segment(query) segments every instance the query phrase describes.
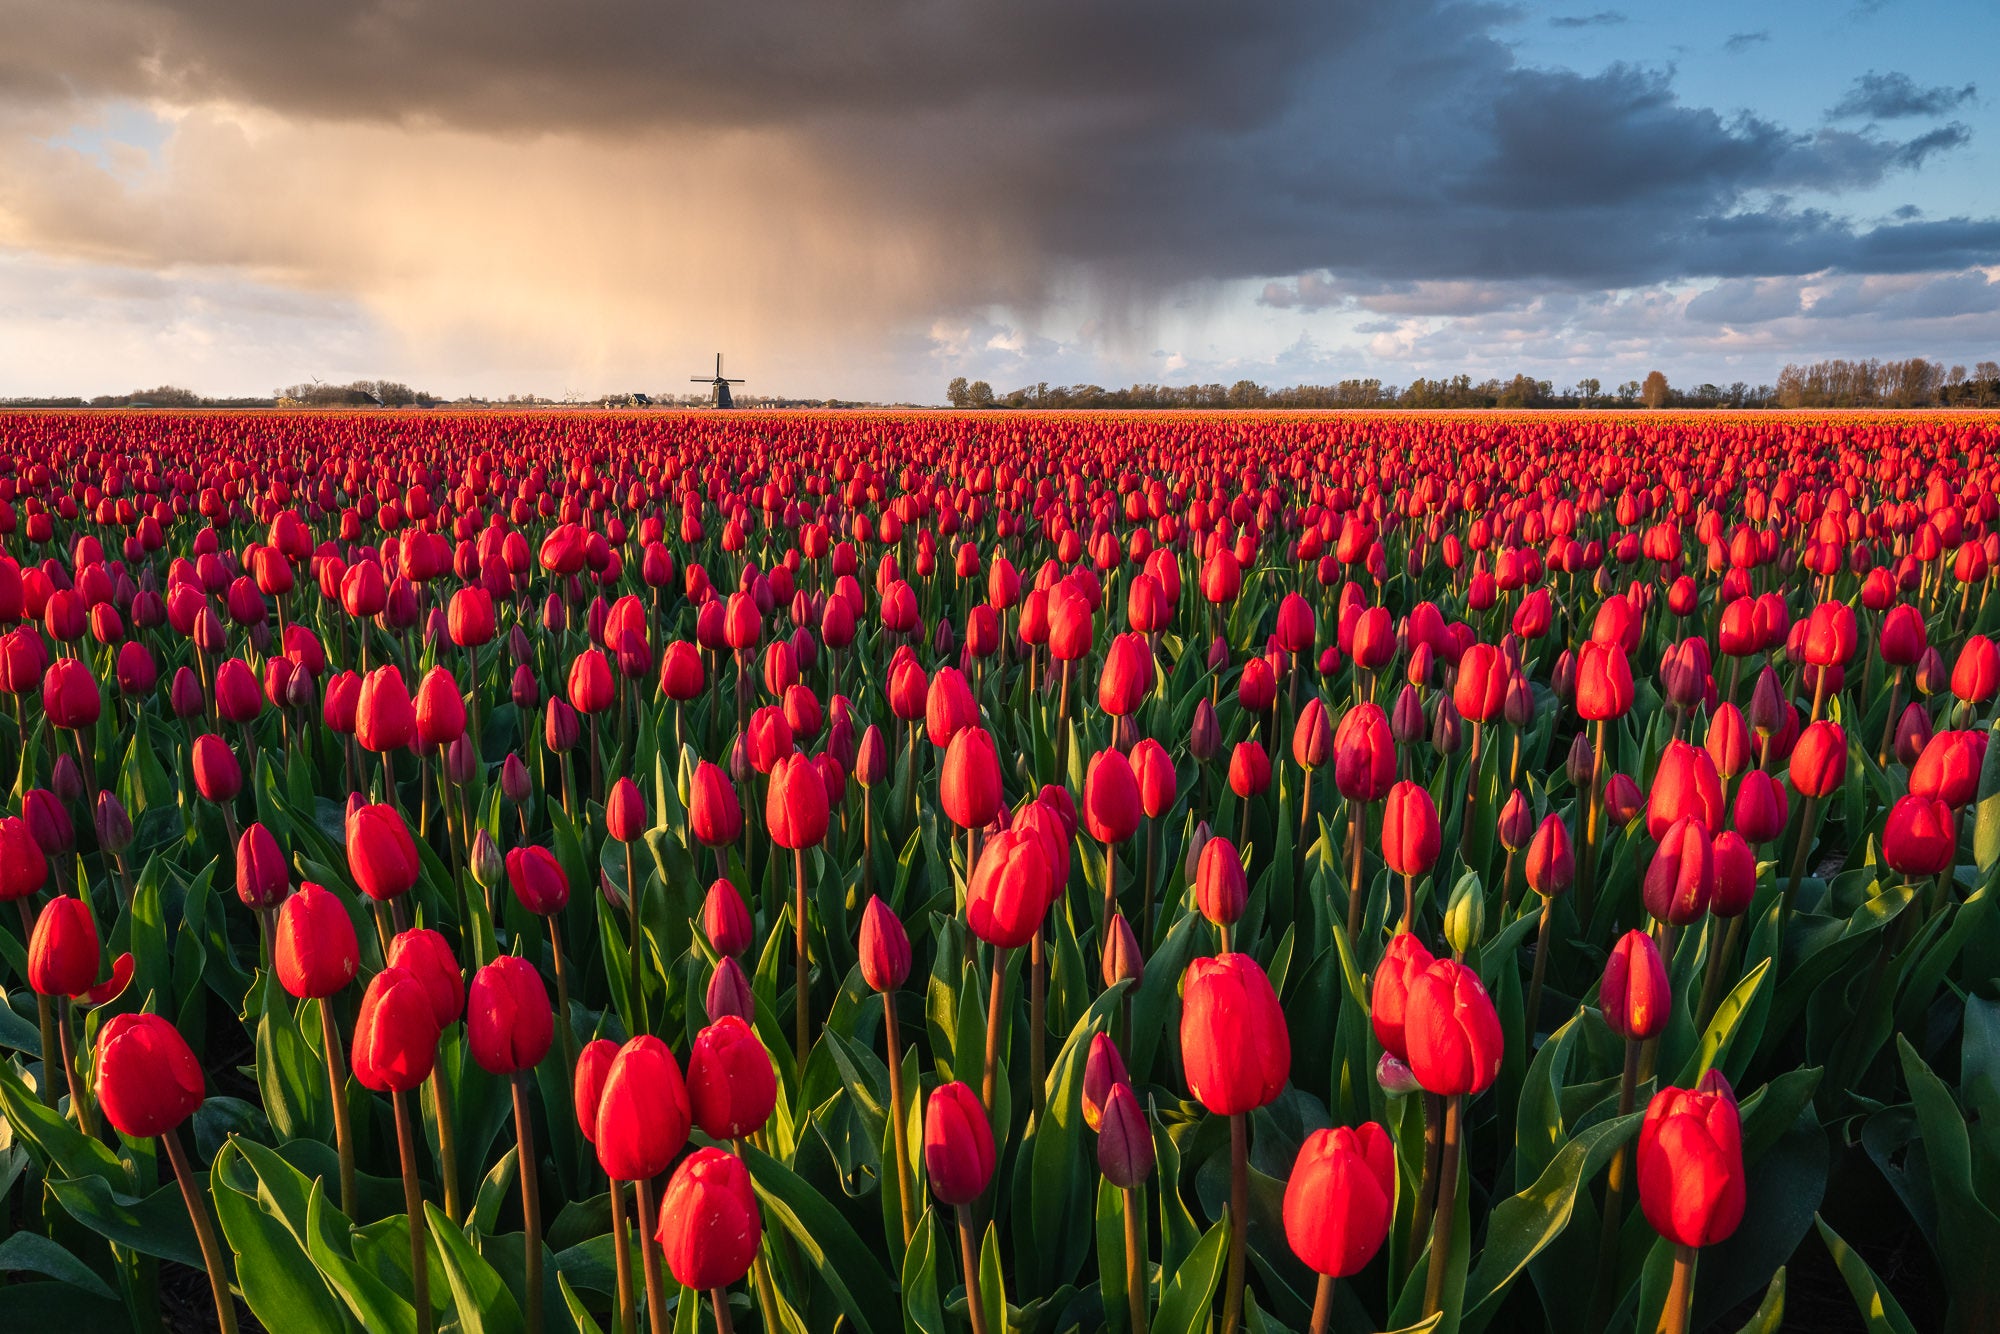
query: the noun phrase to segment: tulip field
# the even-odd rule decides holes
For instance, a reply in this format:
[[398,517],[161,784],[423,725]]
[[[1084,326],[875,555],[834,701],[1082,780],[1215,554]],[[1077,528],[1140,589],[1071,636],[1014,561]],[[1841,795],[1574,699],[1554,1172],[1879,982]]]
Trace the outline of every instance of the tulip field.
[[0,1330],[973,1334],[1853,1330],[1876,1334],[2000,1331],[2000,613],[2000,417],[1976,414],[102,413],[0,414],[0,901],[0,1321]]

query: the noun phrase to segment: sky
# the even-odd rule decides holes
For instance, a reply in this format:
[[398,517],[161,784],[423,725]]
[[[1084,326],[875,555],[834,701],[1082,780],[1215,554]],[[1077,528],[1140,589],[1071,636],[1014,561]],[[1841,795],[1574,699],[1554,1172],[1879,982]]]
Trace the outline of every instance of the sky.
[[172,383],[215,396],[262,394],[305,379],[393,378],[446,396],[684,391],[720,348],[749,393],[937,403],[958,374],[995,386],[1259,381],[1268,385],[1466,374],[1620,383],[1659,368],[1675,383],[1770,383],[1788,360],[1922,355],[1968,366],[2000,353],[2000,81],[1979,68],[2000,42],[2000,5],[1959,0],[1717,0],[1496,4],[1433,0],[813,0],[601,0],[554,6],[539,0],[0,0],[0,395],[109,393]]

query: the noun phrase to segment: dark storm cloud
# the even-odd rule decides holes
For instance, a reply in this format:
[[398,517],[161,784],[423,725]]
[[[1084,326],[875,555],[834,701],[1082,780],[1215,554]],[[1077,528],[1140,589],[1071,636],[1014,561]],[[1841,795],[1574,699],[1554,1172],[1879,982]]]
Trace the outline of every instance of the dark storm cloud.
[[[1674,278],[1957,267],[2000,261],[2000,222],[1975,218],[1861,227],[1823,202],[1918,167],[1966,140],[1960,125],[1904,139],[1873,128],[1805,131],[1681,102],[1667,73],[1621,65],[1590,74],[1522,65],[1495,32],[1518,16],[1509,7],[1436,0],[1239,0],[1226,14],[1194,0],[1033,0],[941,6],[930,0],[824,0],[811,4],[711,0],[668,7],[646,0],[555,6],[531,0],[471,4],[334,0],[307,9],[256,1],[0,0],[0,101],[45,105],[118,96],[253,107],[292,121],[435,129],[540,142],[553,135],[638,144],[659,133],[782,133],[830,181],[813,197],[829,228],[892,215],[948,253],[982,257],[934,284],[952,300],[1032,300],[1051,275],[1072,274],[1110,306],[1207,280],[1320,274],[1267,288],[1265,304],[1311,308],[1370,293],[1379,310],[1436,299],[1411,283],[1457,282],[1466,301],[1525,280],[1573,289],[1635,286]],[[732,166],[778,213],[802,207],[781,171],[749,154]]]
[[1973,100],[1977,94],[1977,86],[1969,83],[1959,87],[1918,85],[1908,75],[1898,72],[1882,74],[1871,71],[1857,78],[1854,85],[1827,114],[1830,120],[1855,119],[1878,120],[1940,116],[1957,109]]

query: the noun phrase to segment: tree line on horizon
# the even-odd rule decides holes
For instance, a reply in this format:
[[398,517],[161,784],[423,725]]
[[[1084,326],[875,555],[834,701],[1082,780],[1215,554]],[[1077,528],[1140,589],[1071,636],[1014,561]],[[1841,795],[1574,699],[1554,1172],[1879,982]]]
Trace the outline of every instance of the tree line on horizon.
[[1470,375],[1417,379],[1402,387],[1373,378],[1349,378],[1333,384],[1269,388],[1246,378],[1227,386],[1217,383],[1181,385],[1141,384],[1110,390],[1093,384],[1057,385],[1042,382],[998,395],[987,382],[955,377],[947,387],[947,402],[959,409],[1172,409],[1195,410],[1386,408],[1407,409],[1715,408],[2000,407],[2000,362],[1980,361],[1972,368],[1911,357],[1905,360],[1837,359],[1785,366],[1774,384],[1672,386],[1660,370],[1613,387],[1588,377],[1558,391],[1552,381],[1523,374],[1474,382]]

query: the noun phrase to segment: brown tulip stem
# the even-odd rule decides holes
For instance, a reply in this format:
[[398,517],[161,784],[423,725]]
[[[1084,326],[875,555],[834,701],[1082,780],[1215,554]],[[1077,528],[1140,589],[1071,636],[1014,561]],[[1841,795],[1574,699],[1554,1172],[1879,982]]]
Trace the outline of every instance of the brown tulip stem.
[[730,1310],[727,1288],[718,1287],[710,1290],[710,1297],[717,1334],[734,1334],[733,1316]]
[[1472,727],[1472,735],[1465,775],[1466,788],[1459,834],[1461,848],[1467,844],[1474,823],[1480,765],[1482,754],[1484,725],[1482,721],[1474,720]]
[[1808,725],[1818,721],[1823,710],[1827,688],[1827,670],[1822,666],[1816,673],[1814,699],[1811,714]]
[[1544,898],[1539,909],[1540,918],[1537,930],[1536,947],[1525,1013],[1528,1043],[1531,1049],[1539,1020],[1539,1010],[1548,957],[1551,947],[1551,928],[1553,916],[1553,899]]
[[553,913],[547,918],[552,949],[557,991],[556,1030],[562,1045],[568,1084],[573,1087],[575,1070],[578,1057],[576,1034],[572,1021],[569,994],[568,970],[563,951],[558,917]]
[[1332,1334],[1332,1311],[1337,1280],[1331,1275],[1321,1274],[1318,1280],[1309,1329],[1311,1334]]
[[1403,912],[1397,934],[1408,934],[1414,930],[1414,875],[1406,871],[1403,875]]
[[1123,1189],[1123,1203],[1125,1247],[1125,1282],[1128,1305],[1130,1334],[1146,1334],[1148,1326],[1148,1293],[1143,1210],[1139,1192],[1134,1186]]
[[1230,924],[1226,922],[1216,923],[1218,950],[1218,956],[1227,954],[1231,952],[1231,931]]
[[455,1120],[451,1095],[441,1067],[434,1066],[429,1080],[438,1126],[438,1157],[444,1210],[455,1224],[464,1221],[456,1148]]
[[1108,939],[1113,919],[1117,912],[1116,887],[1117,853],[1115,845],[1107,842],[1104,846],[1105,858],[1105,892],[1103,916],[1100,925],[1102,938]]
[[1439,1168],[1437,1205],[1434,1216],[1434,1229],[1423,1313],[1426,1317],[1440,1310],[1453,1234],[1459,1166],[1463,1094],[1446,1097],[1442,1146]]
[[[1728,973],[1728,961],[1735,952],[1742,930],[1745,914],[1739,914],[1731,919],[1726,933],[1711,953],[1706,967],[1703,987],[1696,1015],[1696,1029],[1699,1034],[1705,1031],[1720,1001],[1722,984]],[[1720,923],[1711,923],[1712,930]]]
[[996,1142],[1002,1142],[1005,1129],[998,1123],[996,1101],[1001,1024],[1003,1011],[1007,948],[995,945],[992,952],[991,980],[985,1039],[984,1066],[982,1089],[982,1102],[992,1123]]
[[79,1080],[70,1019],[71,1001],[67,996],[57,999],[56,1018],[62,1060],[72,1109],[77,1119],[78,1126],[85,1136],[95,1139],[98,1134],[94,1112]]
[[864,784],[862,792],[862,832],[864,849],[862,895],[864,901],[873,894],[872,812],[871,805],[872,789]]
[[630,939],[628,947],[629,993],[636,1034],[649,1031],[641,972],[644,946],[644,935],[641,917],[641,882],[638,878],[631,844],[627,841],[624,846],[626,889],[630,919]]
[[1801,815],[1800,831],[1788,882],[1783,896],[1779,926],[1779,948],[1781,956],[1785,929],[1789,926],[1799,885],[1804,874],[1813,838],[1819,803],[1818,796],[1808,796]]
[[1066,658],[1062,663],[1056,737],[1056,777],[1059,782],[1066,782],[1067,766],[1068,716],[1072,662]]
[[1364,897],[1362,827],[1363,807],[1359,801],[1350,801],[1349,859],[1350,863],[1349,892],[1346,927],[1350,949],[1357,940],[1361,924],[1361,910]]
[[1230,1115],[1231,1171],[1229,1218],[1229,1243],[1221,1334],[1235,1334],[1242,1317],[1247,1259],[1248,1167],[1248,1123],[1245,1114]]
[[435,1322],[431,1305],[427,1264],[427,1224],[417,1174],[415,1136],[407,1097],[402,1090],[391,1091],[397,1130],[399,1156],[410,1241],[414,1305],[420,1334],[433,1334]]
[[968,1204],[961,1204],[956,1207],[968,1311],[973,1334],[989,1334],[979,1279],[979,1258],[978,1245],[974,1228],[972,1206]]
[[912,1243],[915,1205],[911,1167],[907,1150],[907,1114],[904,1099],[900,1036],[891,991],[883,991],[882,996],[890,1088],[891,1149],[898,1183],[902,1237],[906,1248]]
[[354,1149],[350,1113],[345,1094],[346,1065],[338,1023],[334,1015],[331,998],[321,997],[317,1003],[320,1011],[325,1059],[333,1108],[336,1145],[339,1161],[341,1210],[351,1222],[359,1223]]
[[[1631,1147],[1628,1142],[1616,1151],[1607,1173],[1607,1182],[1590,1328],[1605,1328],[1609,1319],[1615,1292],[1623,1202],[1631,1166]],[[1628,1039],[1625,1044],[1625,1058],[1619,1091],[1618,1114],[1622,1118],[1633,1111],[1640,1078],[1641,1041]]]
[[1687,1334],[1690,1319],[1695,1265],[1697,1252],[1692,1246],[1680,1245],[1675,1248],[1672,1278],[1661,1317],[1660,1334]]
[[[60,1049],[55,1024],[55,1012],[51,997],[37,993],[41,1053],[43,1058],[43,1073],[38,1085],[45,1105],[53,1109],[57,1106],[59,1099],[56,1082],[51,1076],[49,1065]],[[34,931],[34,918],[29,909],[27,896],[15,899],[21,923],[24,951],[31,948]]]
[[1046,1053],[1045,1048],[1047,970],[1044,939],[1039,924],[1030,944],[1029,982],[1030,986],[1030,1066],[1032,1107],[1038,1116],[1045,1110]]
[[1891,671],[1889,682],[1889,703],[1881,740],[1878,746],[1877,766],[1885,766],[1888,754],[1895,735],[1900,688],[1902,677],[1902,669],[1899,665]]
[[[520,1181],[524,1221],[526,1318],[528,1334],[540,1334],[543,1324],[542,1298],[543,1288],[542,1230],[536,1148],[525,1072],[516,1071],[511,1080],[513,1109],[519,1149],[517,1171]],[[440,1126],[445,1123],[440,1107]]]
[[806,921],[806,883],[802,849],[794,849],[795,889],[796,1000],[795,1004],[796,1054],[799,1073],[803,1076],[809,1050],[810,1022],[809,954]]
[[159,1137],[166,1150],[197,1237],[210,1284],[220,1331],[224,1334],[235,1334],[237,1327],[235,1308],[219,1242],[200,1187],[179,1140],[179,1131],[177,1126]]
[[1508,849],[1503,863],[1501,911],[1501,922],[1505,922],[1511,911],[1512,903],[1512,877],[1517,853],[1512,849]]
[[624,1199],[624,1184],[614,1179],[610,1181],[610,1193],[616,1281],[616,1328],[619,1334],[635,1334],[635,1313],[630,1248],[630,1231]]
[[639,1207],[636,1224],[640,1239],[643,1275],[651,1334],[668,1334],[674,1324],[667,1313],[665,1288],[658,1244],[654,1231],[658,1218],[653,1182],[649,1177],[636,1182]]
[[1579,904],[1582,915],[1587,920],[1593,903],[1595,886],[1597,841],[1601,815],[1605,741],[1605,725],[1603,719],[1595,723],[1590,792],[1588,796],[1585,837],[1581,873],[1579,877]]

